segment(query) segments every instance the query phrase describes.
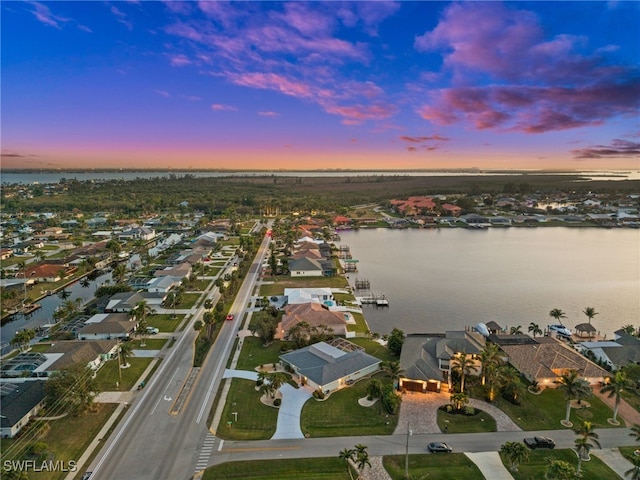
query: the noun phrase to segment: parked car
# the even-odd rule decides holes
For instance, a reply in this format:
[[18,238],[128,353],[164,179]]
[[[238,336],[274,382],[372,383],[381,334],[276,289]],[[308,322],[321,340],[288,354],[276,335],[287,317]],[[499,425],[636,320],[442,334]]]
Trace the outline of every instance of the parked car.
[[226,320],[228,321],[232,321],[234,320],[234,316],[233,314],[229,314],[226,316]]
[[428,444],[428,451],[432,453],[451,453],[452,451],[452,447],[451,447],[447,444],[443,442],[433,442]]
[[159,329],[155,327],[150,327],[150,326],[146,328],[147,333],[152,335],[157,334],[159,333]]
[[537,436],[535,437],[525,438],[524,441],[525,445],[532,449],[543,448],[553,449],[555,446],[555,442],[551,438],[545,437]]

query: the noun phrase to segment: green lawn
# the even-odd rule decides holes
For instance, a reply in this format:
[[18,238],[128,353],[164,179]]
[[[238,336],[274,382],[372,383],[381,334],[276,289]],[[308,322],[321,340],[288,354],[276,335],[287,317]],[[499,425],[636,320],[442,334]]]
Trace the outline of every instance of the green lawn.
[[[344,461],[339,459],[336,453],[336,458],[313,458],[278,460],[248,461],[227,462],[210,468],[206,470],[203,479],[208,480],[230,479],[295,480],[302,478],[309,480],[351,480]],[[355,479],[355,471],[353,474]]]
[[260,339],[256,337],[246,337],[243,342],[242,350],[236,368],[240,370],[253,370],[260,365],[267,364],[278,363],[279,359],[281,343],[280,341],[275,341],[265,348]]
[[283,295],[285,288],[346,288],[349,284],[344,276],[324,277],[297,277],[293,278],[288,276],[268,276],[264,277],[264,282],[274,282],[261,285],[260,294],[262,296]]
[[348,331],[356,332],[356,334],[365,334],[369,332],[369,328],[366,322],[363,314],[352,312],[352,314],[357,324],[348,324],[347,327]]
[[[72,460],[78,460],[89,444],[98,433],[106,421],[116,409],[117,404],[100,404],[96,412],[87,414],[80,417],[68,417],[49,422],[51,427],[49,431],[41,440],[47,444],[49,448],[55,455],[55,460],[67,461]],[[65,477],[67,473],[59,472],[42,472],[38,473],[30,472],[30,479],[35,480],[46,480],[61,479]]]
[[640,395],[636,391],[632,390],[623,390],[622,394],[622,398],[630,405],[636,410],[640,412]]
[[[117,359],[113,359],[108,361],[101,367],[96,376],[96,381],[98,385],[98,391],[123,391],[130,390],[136,383],[141,375],[151,362],[153,358],[139,358],[133,357],[129,359],[130,367],[121,369],[122,377],[122,381],[120,381],[118,365]],[[119,389],[116,386],[116,382],[120,383]]]
[[[361,435],[388,435],[393,433],[398,420],[397,416],[381,413],[379,402],[370,407],[359,406],[358,400],[366,395],[366,389],[370,379],[363,379],[351,386],[335,392],[323,401],[310,400],[306,402],[303,408],[301,418],[301,428],[304,433],[308,433],[312,437],[323,437]],[[389,381],[387,377],[380,373],[374,376],[385,383]]]
[[[269,439],[275,433],[278,413],[278,409],[264,405],[260,401],[260,393],[256,390],[254,381],[239,379],[232,379],[226,402],[216,434],[220,438],[235,440],[256,440]],[[237,422],[235,417],[231,412],[237,412]],[[231,426],[228,422],[232,422]]]
[[475,415],[453,414],[438,409],[437,414],[437,421],[441,431],[449,433],[465,433],[488,432],[497,432],[496,420],[490,415],[482,411]]
[[178,327],[183,320],[185,315],[177,314],[175,318],[171,318],[174,316],[171,314],[155,314],[148,317],[148,321],[147,322],[149,326],[158,328],[162,332],[174,332]]
[[[515,480],[538,480],[544,478],[547,467],[551,460],[560,460],[565,461],[577,469],[577,456],[574,450],[568,449],[561,449],[557,450],[536,450],[530,451],[529,460],[521,463],[517,472],[510,471]],[[582,462],[581,475],[581,480],[597,480],[618,478],[616,473],[594,455],[591,455],[591,460]],[[506,468],[508,468],[509,463],[502,454],[500,454]]]
[[[514,422],[524,430],[542,430],[562,428],[559,422],[565,418],[566,410],[566,401],[560,389],[545,389],[541,394],[536,395],[526,392],[520,397],[521,405],[516,405],[499,397],[495,405],[509,415]],[[612,427],[606,420],[612,416],[612,410],[597,397],[593,396],[588,399],[591,407],[583,409],[571,409],[570,420],[576,425],[587,419],[599,428]]]
[[[453,453],[451,454],[419,454],[409,455],[409,473],[411,477],[417,479],[442,480],[484,480],[484,477],[476,465],[462,453]],[[407,458],[403,455],[383,456],[383,465],[393,480],[404,480],[405,462]]]
[[182,295],[182,300],[179,304],[175,304],[177,309],[188,309],[193,307],[201,296],[201,294],[197,293],[186,293]]
[[351,342],[364,348],[365,352],[383,361],[393,361],[398,360],[387,348],[376,341],[369,338],[359,337],[347,339]]
[[142,346],[142,339],[137,339],[132,341],[134,349],[147,350],[161,350],[166,343],[168,339],[149,338],[145,338],[144,341],[145,346]]

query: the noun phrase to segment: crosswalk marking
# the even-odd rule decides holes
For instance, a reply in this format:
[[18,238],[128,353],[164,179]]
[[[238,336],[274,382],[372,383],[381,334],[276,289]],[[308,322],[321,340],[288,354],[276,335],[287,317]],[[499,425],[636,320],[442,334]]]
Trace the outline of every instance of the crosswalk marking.
[[216,439],[209,431],[204,440],[196,463],[195,470],[196,473],[206,468],[207,468],[211,454],[215,446]]

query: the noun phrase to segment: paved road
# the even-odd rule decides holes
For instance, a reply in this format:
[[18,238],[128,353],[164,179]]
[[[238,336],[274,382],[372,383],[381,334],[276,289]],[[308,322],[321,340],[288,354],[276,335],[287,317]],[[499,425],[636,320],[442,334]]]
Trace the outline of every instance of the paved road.
[[[178,339],[177,344],[163,361],[147,385],[130,407],[126,415],[87,470],[93,472],[92,479],[127,480],[187,479],[208,463],[211,452],[219,446],[218,441],[207,431],[206,422],[242,317],[243,312],[259,274],[262,262],[265,257],[270,238],[265,236],[255,260],[250,269],[230,310],[235,316],[235,320],[224,323],[206,361],[195,380],[188,398],[177,414],[170,413],[184,383],[190,377],[193,352],[192,345],[197,334],[192,327],[195,320],[202,317],[203,307],[197,309]],[[215,289],[213,294],[207,293],[216,302]]]

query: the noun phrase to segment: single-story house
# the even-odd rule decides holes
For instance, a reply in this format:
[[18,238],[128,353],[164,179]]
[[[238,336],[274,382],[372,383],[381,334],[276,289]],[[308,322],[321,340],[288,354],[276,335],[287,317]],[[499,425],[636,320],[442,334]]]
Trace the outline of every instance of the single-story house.
[[192,273],[192,266],[189,262],[184,262],[177,265],[160,270],[156,270],[154,273],[154,277],[169,276],[184,278],[189,278]]
[[614,331],[615,339],[607,341],[592,341],[580,342],[577,347],[585,353],[590,351],[596,360],[605,363],[615,370],[623,367],[631,363],[640,363],[640,339],[634,335],[630,335],[622,330]]
[[322,260],[305,257],[297,259],[290,259],[288,266],[289,266],[290,275],[293,277],[303,277],[326,276],[333,276],[333,262],[330,260]]
[[275,339],[286,339],[289,335],[290,330],[295,326],[303,322],[305,322],[311,326],[325,326],[332,329],[334,334],[339,335],[346,335],[347,331],[347,314],[343,312],[330,312],[327,306],[317,303],[304,303],[285,306],[285,312],[281,320],[278,324],[275,335]]
[[130,317],[128,313],[107,313],[93,315],[90,319],[86,321],[84,326],[79,329],[76,334],[79,340],[100,340],[123,339],[127,339],[134,334],[138,324]]
[[182,278],[171,276],[162,276],[160,277],[156,277],[151,280],[146,284],[146,288],[148,292],[159,293],[168,293],[172,288],[180,285],[182,281]]
[[380,360],[364,352],[364,349],[343,339],[333,339],[336,341],[326,342],[320,342],[298,350],[281,355],[280,360],[281,364],[292,369],[295,373],[299,375],[302,383],[327,394],[345,387],[357,380],[375,373],[379,368]]
[[108,313],[129,312],[132,311],[139,303],[146,300],[144,296],[139,292],[122,292],[112,295],[110,298],[104,311]]
[[484,348],[486,343],[485,337],[476,331],[448,331],[443,334],[410,334],[406,336],[403,346],[400,359],[400,367],[405,371],[404,378],[400,378],[399,388],[418,392],[439,391],[442,383],[451,385],[452,361],[455,357],[463,352],[475,360],[478,374],[481,366],[479,355]]
[[[62,277],[71,273],[67,265],[55,264],[38,264],[40,265],[30,266],[26,271],[25,276],[26,278],[35,280],[39,282],[58,282]],[[15,276],[18,277],[23,277],[23,273],[21,272]]]
[[610,375],[607,371],[562,342],[550,336],[536,337],[535,342],[519,345],[501,345],[501,349],[507,354],[509,363],[517,369],[529,381],[538,383],[539,387],[544,388],[556,387],[559,377],[571,370],[575,370],[592,385],[598,384]]
[[288,305],[313,302],[325,304],[325,302],[333,302],[334,298],[331,288],[284,288],[284,296],[287,297],[287,301]]
[[44,404],[45,396],[45,380],[30,380],[17,383],[10,383],[6,382],[0,383],[0,402],[2,405],[2,415],[0,415],[0,421],[1,425],[0,434],[3,438],[14,438],[24,426],[28,424],[31,418],[37,414]]

